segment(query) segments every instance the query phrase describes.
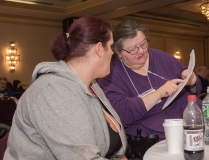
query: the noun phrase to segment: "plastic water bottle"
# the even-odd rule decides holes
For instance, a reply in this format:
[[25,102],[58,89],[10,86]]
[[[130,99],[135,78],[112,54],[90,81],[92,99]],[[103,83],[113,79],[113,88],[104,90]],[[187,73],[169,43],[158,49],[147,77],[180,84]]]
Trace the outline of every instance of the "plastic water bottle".
[[183,117],[184,137],[184,159],[187,160],[203,160],[204,158],[204,151],[203,128],[203,123],[202,112],[198,106],[197,107],[196,99],[197,99],[196,95],[189,95],[188,98],[188,104],[185,110],[184,109]]
[[204,126],[205,130],[204,135],[204,139],[205,145],[209,145],[209,87],[207,87],[207,94],[205,98],[203,99],[202,104],[203,115],[204,121]]

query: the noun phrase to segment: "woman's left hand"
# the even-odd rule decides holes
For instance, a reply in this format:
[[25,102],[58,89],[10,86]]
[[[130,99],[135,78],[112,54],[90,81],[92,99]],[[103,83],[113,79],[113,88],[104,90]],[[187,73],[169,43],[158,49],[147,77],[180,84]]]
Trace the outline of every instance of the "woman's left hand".
[[[197,79],[196,75],[193,71],[192,74],[189,79],[186,85],[190,85],[191,86],[195,84],[197,80]],[[188,69],[187,69],[183,71],[182,74],[182,78],[185,79],[186,79],[188,73]]]
[[125,155],[123,156],[118,157],[121,159],[119,160],[128,160],[126,156]]

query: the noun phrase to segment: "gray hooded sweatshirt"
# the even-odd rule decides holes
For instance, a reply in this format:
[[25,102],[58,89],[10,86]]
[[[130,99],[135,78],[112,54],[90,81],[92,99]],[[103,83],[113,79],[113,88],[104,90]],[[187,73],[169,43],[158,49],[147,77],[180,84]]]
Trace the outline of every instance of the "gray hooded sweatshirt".
[[[110,142],[108,127],[102,111],[101,105],[97,98],[89,92],[83,81],[62,61],[58,62],[43,62],[37,65],[33,73],[32,78],[34,82],[31,85],[22,96],[19,101],[13,119],[12,127],[10,131],[7,148],[4,156],[4,160],[92,160],[103,160],[109,148]],[[96,82],[92,82],[92,89],[96,92],[100,99],[113,116],[117,119],[121,126],[121,129],[119,133],[122,142],[122,146],[117,155],[123,155],[127,145],[125,133],[118,115],[114,110],[101,89]]]

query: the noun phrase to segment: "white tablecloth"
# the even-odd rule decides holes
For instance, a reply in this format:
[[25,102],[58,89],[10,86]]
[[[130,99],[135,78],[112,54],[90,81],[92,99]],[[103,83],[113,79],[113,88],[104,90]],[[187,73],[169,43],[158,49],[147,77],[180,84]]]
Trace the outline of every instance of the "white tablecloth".
[[[161,141],[157,143],[150,148],[148,150],[145,154],[143,158],[143,160],[184,160],[183,150],[182,153],[168,153],[167,150],[166,144],[166,140],[162,140],[164,141]],[[205,145],[204,154],[204,160],[209,160],[209,146]]]

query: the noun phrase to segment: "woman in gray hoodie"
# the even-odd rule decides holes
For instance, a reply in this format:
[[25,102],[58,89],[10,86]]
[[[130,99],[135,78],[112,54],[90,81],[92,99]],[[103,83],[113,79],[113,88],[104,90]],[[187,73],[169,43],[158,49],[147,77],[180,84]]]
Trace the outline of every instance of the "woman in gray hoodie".
[[72,24],[67,33],[61,33],[55,36],[51,44],[52,53],[59,62],[42,62],[36,66],[32,76],[33,82],[31,86],[24,92],[18,103],[17,109],[13,118],[13,124],[9,135],[8,146],[5,153],[4,160],[88,160],[92,159],[96,160],[113,159],[116,157],[119,159],[127,159],[124,155],[127,145],[125,133],[119,117],[106,98],[103,92],[94,79],[103,77],[109,74],[110,70],[110,60],[113,53],[111,49],[113,42],[110,24],[100,19],[92,17],[81,17]]

